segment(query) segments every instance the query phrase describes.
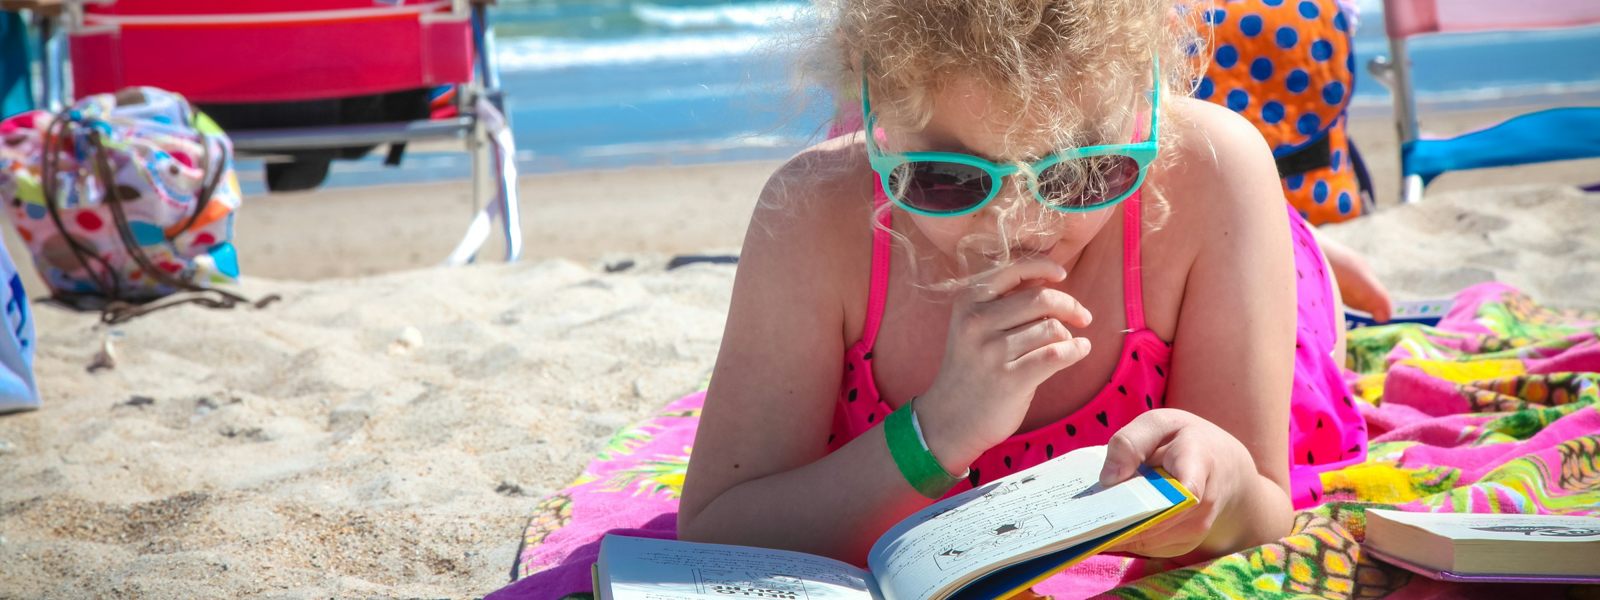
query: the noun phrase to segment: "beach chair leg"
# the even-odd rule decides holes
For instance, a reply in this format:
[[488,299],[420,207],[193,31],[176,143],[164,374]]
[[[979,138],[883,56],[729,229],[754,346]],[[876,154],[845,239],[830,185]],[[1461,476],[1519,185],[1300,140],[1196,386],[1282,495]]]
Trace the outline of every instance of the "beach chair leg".
[[519,261],[522,249],[522,243],[518,195],[516,187],[516,170],[514,153],[509,145],[511,132],[506,128],[495,133],[496,141],[490,144],[497,169],[496,176],[498,191],[496,199],[506,247],[505,262],[510,263]]
[[490,148],[484,137],[485,132],[481,119],[475,119],[467,141],[471,161],[472,195],[475,216],[463,238],[445,260],[446,266],[458,266],[474,262],[478,252],[486,241],[491,230],[494,213],[499,212],[497,203],[486,203],[484,197],[486,186],[486,171],[490,164]]
[[1423,193],[1424,183],[1421,175],[1408,175],[1403,178],[1400,202],[1403,204],[1411,204],[1420,202]]
[[39,52],[42,108],[53,113],[58,112],[64,108],[68,98],[64,91],[64,70],[66,58],[62,49],[63,37],[60,33],[60,16],[35,16],[35,25],[39,38]]
[[[1401,37],[1390,40],[1390,56],[1387,67],[1392,75],[1392,85],[1389,86],[1392,93],[1396,125],[1402,155],[1408,143],[1420,138],[1411,74],[1411,66],[1405,38]],[[1420,176],[1404,172],[1405,162],[1402,158],[1402,183],[1400,191],[1400,202],[1405,205],[1421,201],[1424,182]]]

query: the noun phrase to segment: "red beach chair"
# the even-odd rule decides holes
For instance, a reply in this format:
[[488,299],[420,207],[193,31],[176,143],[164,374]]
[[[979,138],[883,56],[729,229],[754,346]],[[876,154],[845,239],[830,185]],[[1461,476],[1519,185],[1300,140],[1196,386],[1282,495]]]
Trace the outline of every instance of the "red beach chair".
[[[499,136],[507,145],[492,143],[486,128],[500,104],[500,88],[483,0],[70,0],[62,16],[70,52],[75,96],[111,92],[132,85],[154,86],[184,94],[226,128],[239,155],[266,158],[269,190],[304,189],[321,183],[330,159],[359,157],[377,145],[390,145],[390,164],[397,164],[406,141],[463,137],[472,156],[474,201],[484,209],[447,263],[469,262],[488,235],[491,221],[500,216],[509,262],[518,259],[521,244],[513,159],[509,152],[509,133]],[[456,110],[447,118],[430,119],[429,99],[433,89],[456,85]],[[492,170],[498,173],[494,198],[489,202],[485,181]]]

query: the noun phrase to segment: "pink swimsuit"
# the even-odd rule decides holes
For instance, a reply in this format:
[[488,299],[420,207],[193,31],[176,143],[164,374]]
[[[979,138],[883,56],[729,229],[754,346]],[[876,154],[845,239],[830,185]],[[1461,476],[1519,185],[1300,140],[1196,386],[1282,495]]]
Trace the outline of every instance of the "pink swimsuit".
[[[1366,436],[1364,423],[1343,381],[1341,369],[1330,356],[1340,324],[1320,250],[1302,218],[1289,206],[1297,272],[1298,314],[1290,431],[1292,492],[1296,508],[1317,504],[1323,490],[1317,473],[1364,460]],[[970,465],[969,479],[949,492],[957,493],[1080,447],[1105,444],[1116,431],[1147,410],[1166,405],[1165,394],[1171,359],[1171,345],[1145,326],[1140,275],[1140,192],[1124,201],[1124,291],[1128,332],[1124,339],[1121,357],[1108,384],[1085,406],[1057,422],[1029,432],[1019,433],[984,453]],[[882,421],[893,410],[879,394],[872,372],[873,350],[886,301],[891,249],[889,228],[890,211],[882,211],[882,227],[875,232],[868,309],[862,338],[847,351],[842,386],[827,446],[831,452]],[[879,206],[888,202],[879,184],[874,195]]]

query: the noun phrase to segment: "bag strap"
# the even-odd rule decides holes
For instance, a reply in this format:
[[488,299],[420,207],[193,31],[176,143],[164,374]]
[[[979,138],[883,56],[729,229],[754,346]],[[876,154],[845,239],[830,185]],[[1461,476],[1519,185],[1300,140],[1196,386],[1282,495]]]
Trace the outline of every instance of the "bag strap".
[[[120,284],[110,264],[93,249],[88,247],[72,235],[62,220],[57,203],[58,190],[57,185],[59,147],[60,141],[68,132],[69,116],[72,109],[69,107],[56,114],[55,118],[44,132],[44,156],[41,162],[41,191],[44,196],[44,204],[57,230],[87,274],[94,279],[103,293],[108,291],[111,298],[120,300],[122,296]],[[91,260],[100,264],[103,271],[97,272],[88,264]],[[106,275],[109,283],[101,280],[102,273]]]
[[[93,154],[93,164],[105,189],[106,197],[125,250],[147,274],[161,283],[178,290],[193,293],[198,295],[157,304],[135,305],[118,299],[107,306],[102,312],[102,323],[118,324],[149,313],[183,304],[192,303],[215,309],[231,309],[240,303],[262,308],[281,298],[274,294],[255,301],[225,290],[201,287],[186,279],[175,277],[160,268],[145,253],[133,234],[117,188],[112,183],[114,175],[99,131],[91,128],[88,137]],[[210,198],[208,192],[204,200],[197,202],[196,215]],[[211,192],[215,188],[203,187],[202,191]],[[215,294],[219,298],[209,298],[204,294]],[[195,221],[192,217],[185,230]]]
[[[225,290],[201,287],[183,278],[175,277],[157,266],[145,253],[133,234],[114,180],[114,174],[99,131],[90,127],[87,139],[90,147],[83,153],[89,157],[104,190],[104,195],[125,250],[144,272],[157,281],[178,291],[197,295],[158,303],[137,304],[125,296],[115,271],[107,261],[71,235],[65,226],[56,203],[58,144],[69,129],[71,108],[62,111],[46,130],[45,153],[41,175],[46,207],[56,227],[79,262],[111,300],[102,310],[101,321],[109,325],[119,324],[149,313],[179,305],[193,303],[209,308],[230,309],[241,303],[261,309],[282,297],[272,294],[255,301]],[[220,182],[223,169],[211,169],[215,140],[210,136],[201,134],[205,150],[202,160],[203,182],[199,190],[195,211],[177,234],[187,231],[205,209]],[[89,264],[90,259],[100,264],[109,283],[101,281],[101,272],[96,272]]]
[[[214,146],[220,146],[221,142],[217,141],[215,137],[201,131],[197,116],[199,112],[187,99],[180,96],[189,115],[189,126],[201,137],[203,154],[201,160],[203,176],[202,185],[198,192],[196,208],[182,228],[178,230],[180,234],[185,232],[197,222],[210,203],[225,170],[220,164],[217,168],[212,168]],[[221,157],[225,159],[225,152]]]

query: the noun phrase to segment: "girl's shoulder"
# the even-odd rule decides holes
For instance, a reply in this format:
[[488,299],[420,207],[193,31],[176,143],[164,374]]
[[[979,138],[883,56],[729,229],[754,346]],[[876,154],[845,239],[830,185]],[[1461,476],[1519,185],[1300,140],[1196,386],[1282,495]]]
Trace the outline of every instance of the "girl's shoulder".
[[813,292],[839,298],[847,323],[860,319],[852,299],[864,297],[870,272],[873,237],[873,174],[867,162],[860,133],[827,140],[799,152],[771,174],[756,205],[741,253],[741,263],[761,265],[750,277],[770,285],[805,285]]
[[1268,210],[1282,213],[1284,200],[1273,157],[1263,137],[1251,123],[1229,109],[1204,101],[1186,97],[1173,100],[1167,126],[1175,128],[1159,171],[1154,174],[1156,187],[1169,213],[1161,228],[1202,236],[1218,235],[1230,225],[1238,226],[1259,220],[1247,218]]
[[787,244],[822,247],[859,244],[863,239],[870,244],[873,207],[873,174],[866,159],[861,134],[853,134],[826,140],[801,151],[784,163],[769,177],[754,211],[750,234],[758,237],[745,241],[761,243],[763,237],[776,238]]
[[1175,335],[1183,302],[1197,297],[1195,273],[1213,273],[1217,264],[1242,264],[1243,258],[1254,254],[1276,252],[1289,238],[1287,210],[1275,163],[1264,139],[1252,124],[1226,108],[1190,98],[1173,100],[1169,120],[1162,126],[1175,128],[1157,169],[1151,173],[1145,221],[1142,264],[1151,267],[1142,271],[1147,324],[1161,336]]

